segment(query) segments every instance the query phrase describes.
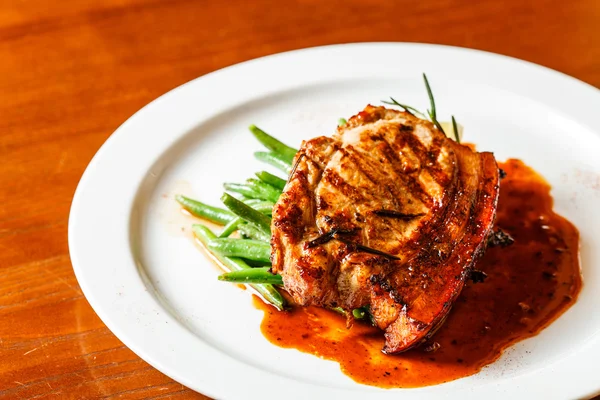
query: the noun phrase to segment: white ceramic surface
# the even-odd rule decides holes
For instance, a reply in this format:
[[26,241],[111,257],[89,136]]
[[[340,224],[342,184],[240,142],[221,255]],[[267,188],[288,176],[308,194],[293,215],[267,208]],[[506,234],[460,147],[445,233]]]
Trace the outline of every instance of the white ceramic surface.
[[[158,98],[127,120],[100,149],[84,173],[73,200],[69,224],[69,244],[74,271],[87,298],[102,320],[126,345],[159,370],[191,388],[218,399],[294,399],[343,397],[349,399],[509,398],[580,398],[599,392],[600,326],[600,211],[600,92],[595,88],[557,72],[519,60],[473,50],[422,44],[367,43],[323,47],[280,54],[239,64],[196,79]],[[520,158],[542,174],[552,185],[556,211],[570,219],[581,231],[581,262],[585,285],[576,304],[541,334],[511,347],[500,359],[473,376],[433,387],[385,390],[357,384],[341,372],[337,363],[269,344],[259,331],[262,312],[253,308],[249,292],[216,280],[219,272],[193,244],[188,233],[191,220],[179,216],[172,194],[179,192],[218,206],[223,181],[243,181],[255,171],[268,168],[253,159],[252,152],[262,150],[246,128],[253,122],[294,147],[303,139],[332,133],[339,117],[349,117],[368,104],[390,97],[424,110],[429,105],[420,74],[426,72],[434,90],[440,120],[447,120],[452,113],[465,128],[465,141],[476,143],[479,150],[493,151],[498,159]]]

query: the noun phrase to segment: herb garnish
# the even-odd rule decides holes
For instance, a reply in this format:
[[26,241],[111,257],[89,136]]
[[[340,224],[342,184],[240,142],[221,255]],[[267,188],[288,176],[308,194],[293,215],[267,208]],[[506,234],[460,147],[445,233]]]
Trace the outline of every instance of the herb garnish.
[[425,114],[421,112],[415,108],[407,105],[402,104],[398,102],[392,97],[390,97],[390,101],[385,101],[383,100],[382,102],[389,105],[394,105],[402,108],[406,112],[407,112],[412,115],[418,114],[421,118],[426,118]]
[[406,213],[402,213],[394,210],[381,209],[379,210],[375,210],[371,212],[376,215],[381,216],[396,218],[404,220],[410,220],[425,215],[424,213],[410,214]]
[[312,240],[307,243],[307,247],[311,248],[320,245],[325,244],[332,240],[337,232],[336,228],[331,230],[321,235],[315,239]]
[[434,124],[441,132],[445,134],[445,133],[442,127],[438,121],[437,118],[435,103],[432,91],[425,73],[423,73],[423,77],[428,95],[430,101],[431,109],[432,110],[427,110],[428,113],[431,120]]
[[333,229],[321,235],[315,239],[307,243],[307,247],[311,248],[320,245],[324,244],[334,239],[339,241],[360,251],[382,256],[392,259],[396,260],[400,260],[400,258],[394,255],[375,249],[363,245],[349,240],[340,235],[353,233],[354,231],[337,229]]
[[342,242],[363,252],[369,253],[377,255],[384,256],[384,257],[396,260],[400,260],[400,257],[375,249],[353,242],[341,237],[336,237],[334,238]]
[[460,139],[457,124],[454,116],[452,116],[452,123],[455,139],[457,143],[460,143]]
[[[414,116],[417,116],[423,119],[429,119],[436,127],[439,130],[443,133],[446,134],[442,126],[437,119],[437,115],[434,97],[429,83],[427,77],[425,73],[423,73],[423,77],[426,88],[430,102],[431,109],[427,110],[427,114],[421,112],[415,108],[398,102],[393,97],[389,97],[391,101],[382,100],[382,103],[397,106],[401,108],[406,112]],[[455,139],[457,143],[460,143],[460,139],[456,122],[452,115],[452,121]]]

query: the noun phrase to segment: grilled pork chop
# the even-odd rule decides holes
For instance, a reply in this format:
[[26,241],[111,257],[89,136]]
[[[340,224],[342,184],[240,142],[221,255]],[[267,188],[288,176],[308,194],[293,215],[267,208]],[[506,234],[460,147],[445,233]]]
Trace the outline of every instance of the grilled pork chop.
[[432,124],[409,113],[368,105],[365,110],[354,116],[331,137],[318,137],[303,143],[295,159],[295,166],[282,195],[274,208],[272,224],[272,271],[282,275],[285,288],[298,304],[342,308],[348,311],[368,305],[375,324],[385,332],[384,353],[397,353],[408,349],[429,338],[443,322],[477,259],[483,252],[495,218],[499,184],[498,168],[492,153],[478,153],[448,138]]

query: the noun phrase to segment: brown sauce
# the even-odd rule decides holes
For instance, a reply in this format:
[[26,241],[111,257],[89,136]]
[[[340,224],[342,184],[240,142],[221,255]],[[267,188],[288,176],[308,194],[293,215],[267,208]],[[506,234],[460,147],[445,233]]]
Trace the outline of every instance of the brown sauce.
[[578,257],[578,231],[569,221],[553,212],[549,186],[542,177],[519,160],[509,160],[499,166],[508,174],[502,179],[496,225],[515,238],[515,244],[505,248],[490,248],[476,267],[489,275],[483,284],[468,282],[445,323],[429,342],[420,347],[395,356],[384,355],[381,351],[384,339],[381,331],[363,323],[355,323],[352,328],[346,329],[345,318],[333,312],[317,307],[295,308],[288,312],[280,312],[255,297],[254,302],[265,314],[260,328],[267,339],[280,347],[293,348],[339,363],[342,371],[357,382],[386,388],[399,387],[416,387],[437,384],[474,374],[484,366],[496,360],[505,348],[516,342],[535,335],[559,316],[574,303],[582,285]]

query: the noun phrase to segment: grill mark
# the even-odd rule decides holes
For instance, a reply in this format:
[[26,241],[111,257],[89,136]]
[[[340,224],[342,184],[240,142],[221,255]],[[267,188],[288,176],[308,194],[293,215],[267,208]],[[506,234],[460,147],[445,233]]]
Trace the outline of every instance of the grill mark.
[[439,156],[441,152],[442,146],[446,139],[445,138],[443,139],[439,137],[435,136],[432,140],[432,144],[430,147],[429,152],[432,152],[431,157],[433,161],[436,161]]
[[431,168],[437,165],[437,158],[441,150],[441,140],[439,140],[435,137],[432,138],[432,142],[429,148],[425,147],[419,139],[414,133],[403,135],[406,137],[408,146],[419,160],[427,160],[427,162],[421,164],[421,168],[429,172]]
[[[437,207],[430,209],[430,219],[425,221],[425,223],[420,227],[418,237],[411,243],[404,244],[404,247],[409,249],[416,254],[415,259],[415,265],[420,269],[421,264],[428,264],[431,258],[427,256],[433,252],[430,245],[434,244],[438,238],[433,236],[433,230],[438,227],[442,226],[447,229],[438,230],[441,236],[446,236],[448,231],[449,224],[442,221],[450,221],[459,203],[458,199],[459,195],[462,191],[462,183],[459,178],[460,168],[455,162],[451,179],[451,183],[445,186],[442,197],[440,200],[441,207]],[[394,248],[394,253],[401,250]]]
[[445,187],[449,184],[449,180],[447,174],[443,169],[436,167],[431,166],[427,170],[429,174],[432,178],[435,183],[436,183],[441,187]]
[[[386,173],[381,174],[382,177],[385,184],[378,182],[378,185],[385,188],[392,195],[391,200],[393,199],[394,207],[398,209],[403,208],[400,200],[405,199],[409,196],[409,192],[399,191],[401,185],[396,184],[398,180],[403,182],[407,187],[406,180],[412,178],[403,172],[399,173],[396,168],[396,163],[390,161],[390,157],[385,157],[386,154],[379,154],[383,156],[390,165],[395,176],[393,177]],[[382,166],[375,161],[371,161],[371,152],[376,150],[381,153],[381,150],[374,146],[374,148],[360,151],[356,153],[360,154],[362,163],[368,165],[370,169],[377,170]],[[383,143],[385,147],[387,143],[381,135],[373,134],[369,138],[375,143]],[[367,157],[362,156],[364,152],[369,153]],[[399,164],[400,162],[399,158],[395,158]]]
[[360,202],[365,200],[364,196],[350,184],[343,179],[339,174],[331,169],[327,169],[326,173],[323,174],[322,180],[328,183],[340,193],[349,199],[356,202]]
[[[430,147],[426,148],[415,134],[411,132],[411,134],[404,135],[406,140],[405,144],[407,144],[414,154],[419,160],[431,160],[421,165],[421,169],[426,171],[431,177],[436,184],[443,188],[448,185],[448,180],[446,179],[446,175],[440,167],[439,169],[437,159],[441,151],[442,146],[446,139],[438,136],[434,136]],[[426,193],[426,191],[418,180],[413,188],[419,187]],[[430,208],[432,203],[426,203]],[[428,199],[432,199],[430,195]]]
[[[362,156],[360,160],[357,156],[358,152],[352,145],[350,145],[341,148],[340,151],[343,155],[343,156],[348,158],[352,162],[354,167],[366,177],[369,181],[375,185],[377,185],[380,183],[375,178],[364,169],[363,169],[361,164],[363,163]],[[342,158],[340,161],[344,160]]]
[[425,146],[419,139],[415,134],[413,129],[410,133],[406,132],[402,134],[400,130],[397,131],[401,134],[396,134],[392,143],[392,145],[400,149],[406,146],[410,148],[418,159],[421,160],[425,159],[425,155],[429,150]]
[[[443,144],[442,139],[435,137],[432,142],[432,145],[430,150],[432,161],[431,165],[426,164],[425,168],[436,183],[442,187],[445,187],[449,182],[447,174],[440,166],[437,161],[441,153],[442,148]],[[452,162],[453,166],[455,166],[455,162]],[[452,168],[453,171],[456,168]]]
[[432,198],[424,189],[419,182],[417,177],[413,176],[413,174],[407,174],[397,168],[397,165],[401,164],[401,160],[398,156],[392,145],[384,137],[380,137],[380,142],[385,146],[381,150],[383,155],[391,166],[391,167],[396,179],[400,180],[404,185],[408,187],[408,192],[410,193],[430,209],[432,202]]
[[[389,180],[382,176],[375,176],[362,166],[369,164],[368,159],[365,159],[358,150],[351,146],[351,149],[346,148],[345,154],[351,159],[356,169],[362,173],[376,188],[381,188],[388,192],[390,196],[389,200],[391,200],[396,208],[401,208],[401,204],[398,203],[403,196],[403,193],[399,193],[396,191],[397,185],[387,183]],[[371,165],[371,170],[376,171]],[[386,181],[384,185],[384,181]]]
[[330,204],[321,196],[317,195],[316,194],[315,199],[317,209],[317,213],[319,211],[325,211],[331,208]]

